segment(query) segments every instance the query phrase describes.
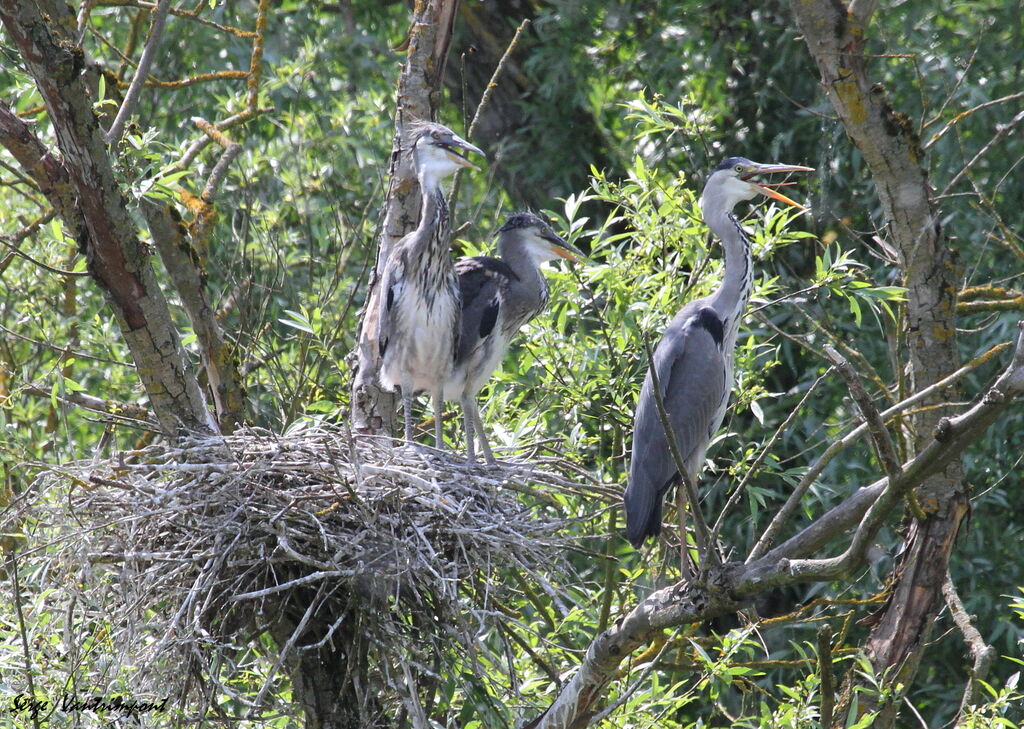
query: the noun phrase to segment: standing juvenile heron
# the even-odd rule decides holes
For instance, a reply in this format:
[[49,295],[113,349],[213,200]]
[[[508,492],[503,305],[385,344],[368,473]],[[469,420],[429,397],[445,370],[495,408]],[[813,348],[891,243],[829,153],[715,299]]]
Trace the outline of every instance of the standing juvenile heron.
[[[732,209],[740,202],[762,194],[796,207],[803,207],[768,186],[751,181],[757,175],[812,170],[803,166],[755,163],[745,158],[731,157],[713,169],[699,203],[708,228],[720,238],[726,258],[723,281],[712,295],[687,303],[668,325],[655,351],[636,406],[629,482],[624,495],[627,539],[638,549],[646,538],[660,534],[663,496],[673,484],[683,480],[668,441],[664,422],[654,395],[655,379],[689,484],[693,485],[702,466],[708,444],[723,420],[733,381],[733,354],[739,323],[751,293],[753,275],[750,243]],[[700,549],[711,549],[700,544],[708,536],[697,502],[691,504]],[[684,546],[687,535],[681,534]]]
[[488,463],[496,462],[487,441],[476,400],[477,394],[500,362],[517,330],[542,311],[548,300],[548,286],[539,264],[560,257],[573,260],[584,255],[555,233],[545,221],[532,213],[518,213],[509,217],[499,231],[498,249],[500,258],[481,256],[463,259],[456,263],[461,299],[461,328],[454,369],[444,388],[444,399],[459,400],[463,410],[468,459],[475,462],[474,429]]
[[424,390],[432,395],[434,407],[436,447],[442,448],[442,388],[453,367],[458,328],[460,303],[459,285],[451,259],[449,212],[441,181],[461,167],[475,167],[460,151],[483,155],[482,151],[439,123],[425,123],[415,128],[412,139],[412,155],[422,194],[419,225],[396,244],[385,266],[382,277],[383,293],[378,324],[378,342],[381,361],[379,379],[384,389],[400,388],[403,400],[405,440],[412,441],[412,397]]

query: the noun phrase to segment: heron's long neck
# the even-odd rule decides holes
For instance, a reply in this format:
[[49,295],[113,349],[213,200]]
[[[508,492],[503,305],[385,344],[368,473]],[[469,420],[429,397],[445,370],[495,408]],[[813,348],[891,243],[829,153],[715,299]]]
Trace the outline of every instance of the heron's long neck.
[[753,278],[750,242],[736,217],[728,210],[712,211],[707,217],[708,226],[720,239],[725,253],[725,269],[722,283],[711,298],[711,305],[723,320],[727,341],[734,343],[740,320],[751,295]]
[[451,235],[448,205],[439,179],[421,175],[420,180],[422,195],[420,219],[417,228],[417,251],[411,259],[411,265],[420,271],[424,277],[423,286],[430,289],[435,289],[443,286],[442,282],[433,280],[439,274],[454,279],[455,275],[450,252]]
[[422,231],[430,231],[429,240],[431,250],[442,249],[447,257],[451,236],[448,204],[440,180],[432,177],[421,176],[420,181],[422,193],[421,213],[418,228]]
[[514,299],[510,304],[521,311],[517,315],[533,315],[546,304],[548,293],[547,281],[530,251],[529,246],[521,241],[514,232],[502,234],[498,246],[500,258],[513,270],[519,280],[510,284],[510,296]]

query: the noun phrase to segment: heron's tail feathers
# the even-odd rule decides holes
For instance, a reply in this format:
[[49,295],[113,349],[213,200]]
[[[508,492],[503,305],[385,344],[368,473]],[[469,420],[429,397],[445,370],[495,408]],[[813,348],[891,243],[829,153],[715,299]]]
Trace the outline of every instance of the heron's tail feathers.
[[639,487],[635,482],[630,482],[624,494],[624,498],[626,521],[626,538],[636,549],[640,549],[647,537],[656,537],[661,533],[662,513],[662,495],[654,489]]

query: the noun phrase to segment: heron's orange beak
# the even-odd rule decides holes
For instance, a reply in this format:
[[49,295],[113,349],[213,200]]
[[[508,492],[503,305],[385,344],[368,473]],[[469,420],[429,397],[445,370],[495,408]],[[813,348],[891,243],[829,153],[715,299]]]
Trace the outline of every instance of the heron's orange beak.
[[555,241],[551,241],[551,252],[564,259],[579,263],[581,260],[586,259],[586,254],[560,237]]

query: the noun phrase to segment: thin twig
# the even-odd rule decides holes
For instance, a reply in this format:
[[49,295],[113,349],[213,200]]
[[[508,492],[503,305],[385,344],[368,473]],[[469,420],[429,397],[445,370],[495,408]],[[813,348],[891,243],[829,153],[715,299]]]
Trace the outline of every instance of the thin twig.
[[1024,110],[1018,113],[1005,124],[998,124],[996,127],[996,132],[993,136],[975,155],[947,184],[940,194],[940,196],[946,196],[955,185],[973,166],[1014,129],[1024,118]]
[[831,625],[824,623],[819,626],[817,633],[818,659],[820,683],[820,693],[821,697],[819,714],[822,729],[831,729],[832,726],[835,698],[832,664],[831,640],[832,636]]
[[[27,633],[26,624],[22,608],[23,598],[21,591],[19,577],[19,568],[16,549],[11,549],[8,553],[9,566],[7,570],[11,577],[14,596],[14,601],[18,622],[24,661],[25,674],[29,697],[35,702],[36,695],[33,676],[35,675],[32,664],[32,660],[29,648],[30,644]],[[37,711],[31,711],[34,729],[40,729],[41,725]]]
[[759,468],[773,448],[776,442],[802,412],[803,406],[818,386],[831,373],[831,367],[826,372],[815,380],[781,425],[774,431],[768,442],[763,445],[760,452],[755,460],[747,470],[742,479],[723,507],[714,525],[711,536],[713,544],[716,540],[724,523],[725,517],[735,504],[744,491],[746,485]]
[[[523,19],[498,62],[475,110],[473,118],[466,133],[467,139],[472,140],[474,136],[483,112],[489,104],[493,91],[497,88],[499,78],[505,69],[513,51],[518,44],[522,32],[530,23],[530,19]],[[449,199],[449,207],[453,215],[456,207],[462,169],[458,169],[455,174],[452,185],[452,189]]]

